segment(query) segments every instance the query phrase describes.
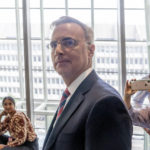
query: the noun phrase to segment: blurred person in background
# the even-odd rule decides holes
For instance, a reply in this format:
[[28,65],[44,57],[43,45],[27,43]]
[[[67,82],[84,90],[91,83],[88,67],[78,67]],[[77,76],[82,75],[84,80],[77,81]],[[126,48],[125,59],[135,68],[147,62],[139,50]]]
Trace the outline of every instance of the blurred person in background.
[[[136,107],[141,107],[146,99],[148,99],[148,100],[150,104],[150,92],[145,90],[143,91],[138,91],[134,94],[133,101]],[[142,80],[150,80],[150,74],[146,76],[141,79]]]
[[[136,90],[132,90],[131,85],[131,81],[135,80],[134,81],[136,80],[134,79],[130,81],[127,80],[126,83],[124,95],[124,101],[127,107],[132,120],[134,125],[139,126],[145,128],[149,128],[144,130],[149,134],[150,132],[149,133],[150,125],[150,108],[148,105],[146,108],[136,109],[133,107],[132,108],[131,101],[131,96],[137,92]],[[150,90],[146,90],[144,91],[150,93]]]
[[[38,150],[38,143],[37,136],[28,117],[22,112],[20,112],[16,111],[15,106],[15,101],[12,97],[8,96],[9,97],[5,97],[2,102],[2,105],[4,109],[0,114],[0,149],[5,150]],[[8,131],[10,135],[11,136],[5,135],[3,134],[7,132]],[[2,122],[2,118],[3,116],[3,120]]]

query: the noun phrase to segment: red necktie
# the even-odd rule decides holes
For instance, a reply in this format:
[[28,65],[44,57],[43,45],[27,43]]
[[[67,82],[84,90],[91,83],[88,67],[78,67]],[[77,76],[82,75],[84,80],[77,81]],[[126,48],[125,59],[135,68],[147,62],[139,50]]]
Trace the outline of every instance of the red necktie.
[[64,91],[59,105],[56,119],[60,116],[63,110],[64,106],[66,102],[67,97],[70,95],[70,94],[67,88],[66,89],[65,91]]

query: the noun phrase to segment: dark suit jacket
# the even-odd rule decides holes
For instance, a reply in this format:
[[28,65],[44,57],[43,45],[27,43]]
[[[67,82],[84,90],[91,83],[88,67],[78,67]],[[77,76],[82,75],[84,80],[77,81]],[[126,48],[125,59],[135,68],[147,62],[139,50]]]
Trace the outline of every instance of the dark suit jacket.
[[71,98],[63,112],[53,128],[54,123],[56,118],[56,113],[52,122],[45,139],[43,150],[131,150],[132,127],[132,123],[128,113],[122,101],[120,96],[117,91],[102,80],[101,80],[93,70],[84,81],[80,85],[75,92]]

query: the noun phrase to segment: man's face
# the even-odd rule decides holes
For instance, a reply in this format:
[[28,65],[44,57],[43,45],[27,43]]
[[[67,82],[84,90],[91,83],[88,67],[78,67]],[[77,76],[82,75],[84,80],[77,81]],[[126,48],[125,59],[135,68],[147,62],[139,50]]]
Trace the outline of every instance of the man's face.
[[[56,43],[55,48],[50,51],[52,51],[51,55],[53,63],[55,69],[69,84],[75,79],[83,72],[90,67],[91,67],[92,62],[92,58],[94,51],[94,45],[90,45],[86,42],[83,29],[77,24],[73,23],[66,23],[64,24],[58,25],[54,30],[53,34],[52,35],[51,43]],[[68,47],[62,45],[63,42],[61,42],[67,39],[73,39],[75,43],[74,46]],[[71,42],[67,44],[72,44],[72,41],[69,41]]]

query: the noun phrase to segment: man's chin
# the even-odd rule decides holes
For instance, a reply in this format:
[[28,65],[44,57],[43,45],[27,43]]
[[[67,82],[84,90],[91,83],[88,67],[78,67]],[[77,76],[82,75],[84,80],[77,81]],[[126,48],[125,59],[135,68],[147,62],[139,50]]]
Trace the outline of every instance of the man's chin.
[[60,76],[65,77],[70,76],[70,74],[67,69],[66,67],[66,70],[57,70],[57,72]]
[[62,71],[57,71],[59,75],[64,76],[67,74],[66,72]]
[[62,68],[58,67],[60,68],[56,68],[57,73],[61,75],[69,73],[68,72],[68,68],[66,67],[60,67]]

